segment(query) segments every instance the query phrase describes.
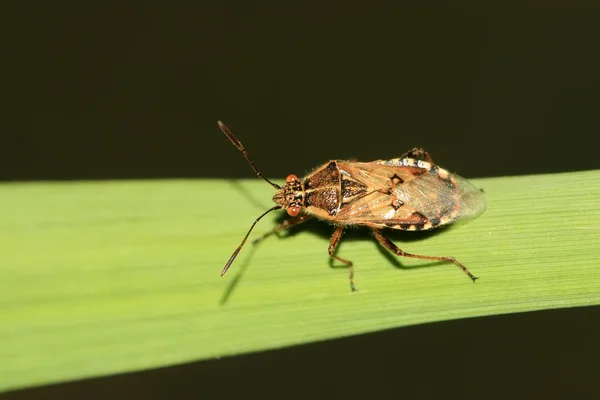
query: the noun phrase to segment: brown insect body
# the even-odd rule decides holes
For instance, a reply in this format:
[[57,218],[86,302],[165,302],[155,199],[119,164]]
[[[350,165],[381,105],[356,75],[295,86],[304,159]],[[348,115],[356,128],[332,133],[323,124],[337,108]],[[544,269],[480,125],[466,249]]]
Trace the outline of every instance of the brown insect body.
[[349,266],[351,289],[355,290],[353,279],[353,263],[333,254],[347,225],[360,225],[370,227],[376,239],[385,247],[399,256],[431,260],[452,262],[461,268],[474,282],[477,278],[452,256],[428,256],[405,253],[381,233],[381,228],[387,228],[411,231],[431,229],[458,221],[477,217],[485,211],[486,203],[482,192],[464,179],[445,170],[434,164],[429,154],[422,149],[415,148],[397,159],[368,162],[357,162],[333,160],[317,168],[301,180],[295,175],[289,175],[283,187],[273,183],[263,177],[253,164],[244,148],[223,123],[219,122],[220,129],[244,155],[258,175],[278,190],[272,199],[277,205],[258,217],[223,269],[221,276],[225,273],[241,249],[254,226],[266,213],[276,209],[285,209],[292,218],[257,240],[314,217],[328,221],[337,226],[329,244],[329,255]]
[[337,160],[331,161],[318,168],[300,181],[294,176],[273,196],[273,201],[285,209],[300,210],[312,216],[338,224],[351,225],[363,225],[375,228],[387,228],[405,230],[426,230],[451,223],[461,219],[476,217],[485,211],[485,200],[481,191],[459,176],[453,175],[429,162],[412,158],[399,158],[391,160],[379,160],[371,162],[350,162]]

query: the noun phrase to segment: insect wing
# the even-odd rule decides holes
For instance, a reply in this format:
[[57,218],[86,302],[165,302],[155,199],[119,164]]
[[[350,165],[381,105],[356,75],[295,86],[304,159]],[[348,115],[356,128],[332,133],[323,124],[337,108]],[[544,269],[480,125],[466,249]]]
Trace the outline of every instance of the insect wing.
[[464,179],[426,162],[409,159],[397,159],[386,161],[378,161],[370,163],[339,163],[343,188],[345,180],[356,181],[368,188],[368,190],[353,198],[344,197],[342,206],[336,220],[378,227],[385,226],[398,229],[413,230],[428,229],[460,220],[472,219],[484,212],[486,204],[482,192]]
[[414,181],[408,182],[406,186],[402,186],[396,189],[396,194],[399,198],[404,199],[411,205],[419,210],[430,219],[448,217],[446,223],[473,219],[485,212],[486,202],[482,192],[466,180],[458,175],[451,175],[444,171],[441,177],[437,171],[429,171]]

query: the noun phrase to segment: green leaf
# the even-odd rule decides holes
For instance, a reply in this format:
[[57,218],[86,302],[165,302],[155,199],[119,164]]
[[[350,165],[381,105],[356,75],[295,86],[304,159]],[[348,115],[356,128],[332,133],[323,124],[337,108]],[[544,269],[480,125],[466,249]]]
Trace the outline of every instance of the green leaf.
[[[471,223],[431,234],[403,232],[391,236],[400,247],[415,254],[453,255],[481,278],[474,284],[455,265],[400,259],[403,268],[366,233],[351,232],[336,253],[355,262],[358,293],[350,294],[346,269],[331,268],[327,252],[329,225],[309,222],[294,229],[288,238],[271,237],[257,246],[247,245],[224,278],[218,274],[256,216],[271,206],[272,188],[257,179],[249,181],[197,180],[0,184],[0,391],[29,386],[268,349],[426,322],[543,309],[600,304],[600,171],[473,180],[484,189],[488,203],[486,213]],[[256,226],[254,238],[269,230],[282,217],[272,213]]]

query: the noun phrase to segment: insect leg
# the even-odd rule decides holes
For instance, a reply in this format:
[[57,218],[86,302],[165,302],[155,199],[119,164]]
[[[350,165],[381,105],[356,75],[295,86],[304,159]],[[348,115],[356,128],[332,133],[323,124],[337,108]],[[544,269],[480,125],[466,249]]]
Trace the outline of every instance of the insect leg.
[[342,258],[338,256],[334,255],[335,250],[343,234],[344,226],[341,226],[336,229],[331,238],[330,243],[328,249],[329,255],[333,258],[343,263],[347,266],[349,270],[349,274],[350,286],[352,291],[357,291],[354,284],[354,272],[353,263],[350,261]]
[[253,245],[255,245],[272,234],[277,234],[281,231],[295,225],[297,225],[308,220],[312,218],[312,216],[308,214],[301,214],[296,217],[286,220],[278,226],[272,230],[266,233],[253,241]]
[[398,256],[421,259],[439,261],[453,262],[456,265],[471,278],[473,282],[478,278],[471,273],[464,265],[457,261],[454,257],[448,256],[430,256],[413,254],[407,253],[403,251],[399,248],[390,240],[383,235],[379,229],[372,229],[374,235],[381,245],[385,247]]
[[433,165],[435,165],[435,164],[432,159],[428,152],[421,148],[414,148],[399,157],[400,159],[407,158],[413,158],[413,159],[425,161]]

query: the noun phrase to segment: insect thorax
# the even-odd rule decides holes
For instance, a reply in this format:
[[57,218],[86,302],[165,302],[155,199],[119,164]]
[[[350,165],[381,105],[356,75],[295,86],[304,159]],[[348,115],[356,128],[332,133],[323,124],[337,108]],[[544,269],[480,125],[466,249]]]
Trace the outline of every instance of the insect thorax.
[[331,217],[335,216],[339,211],[341,205],[342,197],[340,180],[341,180],[340,172],[336,161],[330,161],[330,162],[318,168],[305,179],[303,183],[305,192],[304,203],[305,207],[312,207],[315,209],[320,210],[319,214],[322,212]]

